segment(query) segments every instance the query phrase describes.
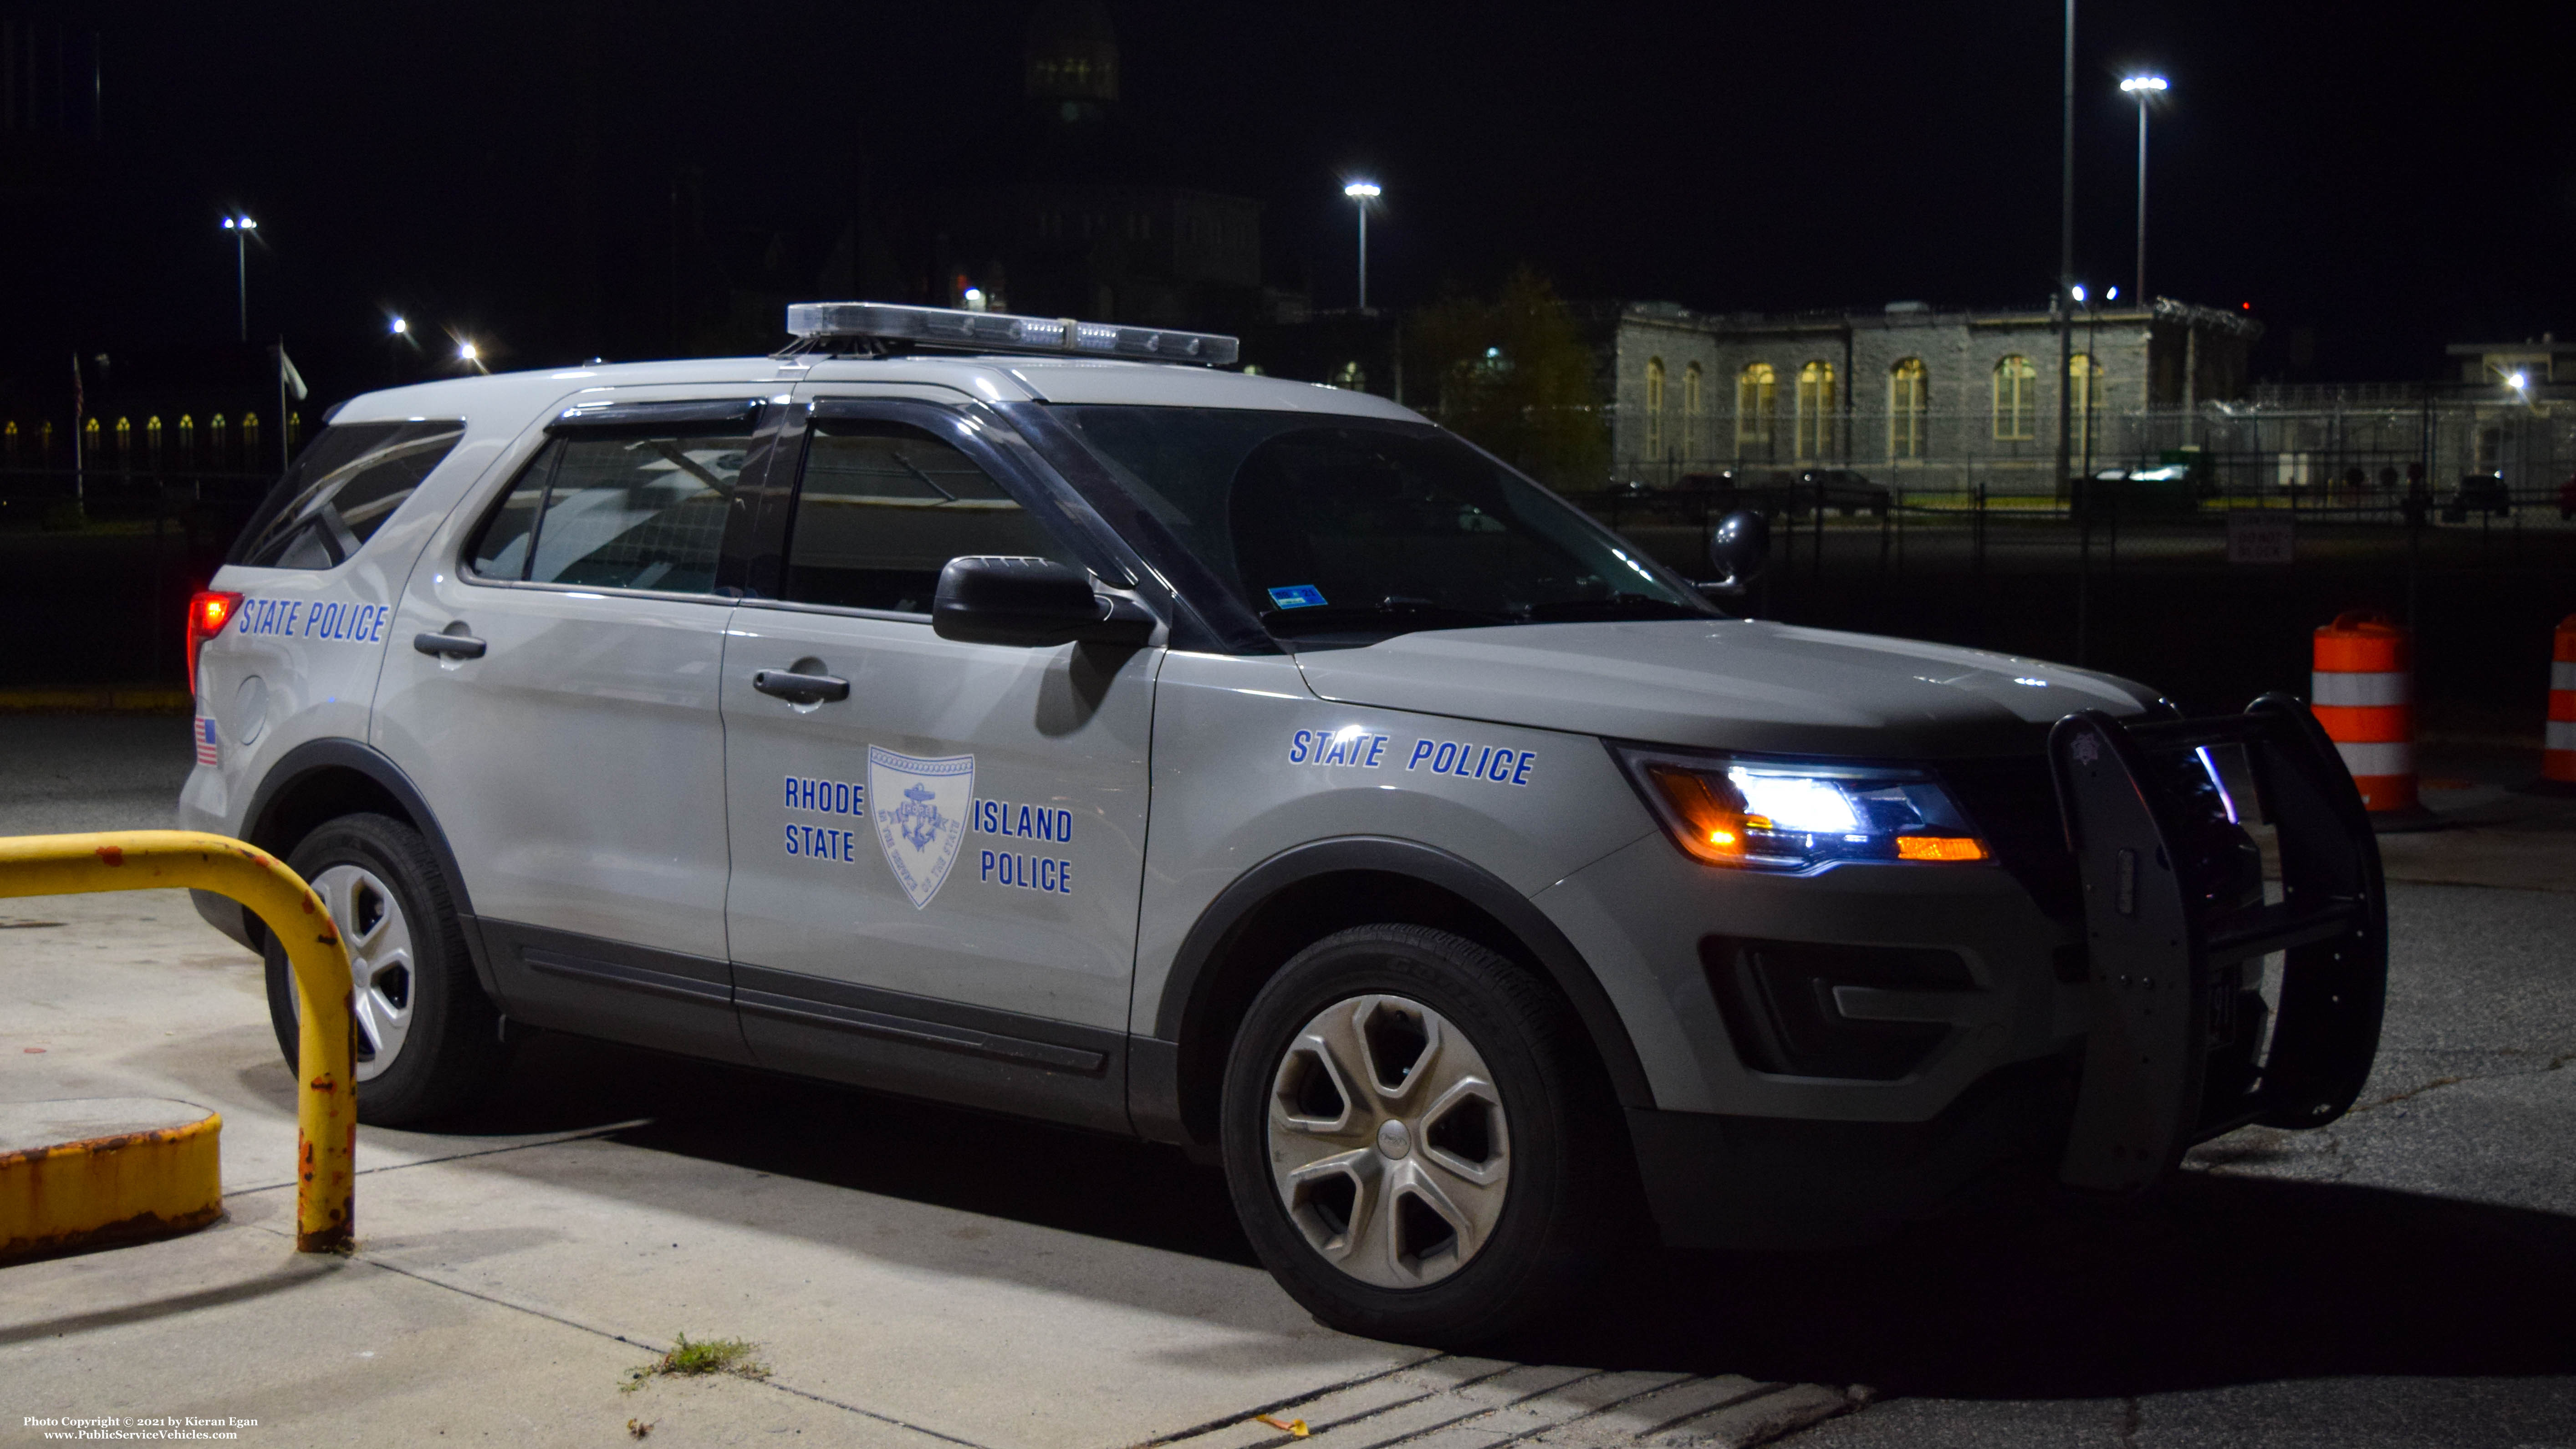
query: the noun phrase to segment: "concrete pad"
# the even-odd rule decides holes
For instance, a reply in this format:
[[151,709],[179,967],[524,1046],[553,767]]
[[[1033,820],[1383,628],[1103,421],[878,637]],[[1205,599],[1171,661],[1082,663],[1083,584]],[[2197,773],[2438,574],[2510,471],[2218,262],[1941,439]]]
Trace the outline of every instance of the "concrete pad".
[[220,1116],[203,1106],[161,1098],[116,1097],[0,1103],[0,1263],[49,1253],[164,1236],[201,1227],[220,1215]]

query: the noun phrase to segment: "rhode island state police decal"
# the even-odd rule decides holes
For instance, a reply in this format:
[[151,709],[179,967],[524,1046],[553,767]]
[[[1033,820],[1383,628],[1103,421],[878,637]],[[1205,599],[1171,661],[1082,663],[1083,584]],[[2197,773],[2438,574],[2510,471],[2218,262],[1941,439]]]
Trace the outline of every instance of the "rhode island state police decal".
[[974,785],[975,757],[917,758],[871,746],[868,755],[868,793],[880,846],[897,881],[916,910],[927,905],[940,888],[961,851]]

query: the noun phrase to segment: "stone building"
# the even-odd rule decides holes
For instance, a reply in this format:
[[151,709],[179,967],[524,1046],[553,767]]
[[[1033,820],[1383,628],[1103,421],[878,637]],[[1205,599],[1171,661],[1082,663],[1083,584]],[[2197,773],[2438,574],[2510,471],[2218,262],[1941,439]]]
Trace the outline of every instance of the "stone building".
[[[1850,468],[1911,488],[2054,492],[2058,339],[2045,310],[1944,311],[1909,301],[1881,310],[1762,315],[1699,313],[1669,303],[1631,302],[1577,308],[1602,361],[1602,390],[1611,412],[1612,482],[1664,485],[1683,474],[1728,469]],[[2073,463],[2077,468],[2143,461],[2161,432],[2156,417],[2188,416],[2203,402],[2240,396],[2259,324],[2243,314],[2160,298],[2147,308],[2115,306],[2079,311],[2073,335]]]

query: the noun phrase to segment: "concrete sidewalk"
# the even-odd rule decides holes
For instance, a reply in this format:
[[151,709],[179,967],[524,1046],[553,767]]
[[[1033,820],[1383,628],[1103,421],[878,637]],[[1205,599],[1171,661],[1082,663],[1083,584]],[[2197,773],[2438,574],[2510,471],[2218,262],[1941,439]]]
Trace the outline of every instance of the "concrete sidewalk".
[[[659,1444],[758,1443],[797,1433],[830,1444],[1102,1449],[1179,1439],[1220,1449],[1274,1449],[1288,1440],[1251,1416],[1301,1419],[1340,1449],[1392,1444],[1751,1444],[1851,1406],[1843,1391],[1731,1375],[1515,1365],[1351,1338],[1318,1327],[1249,1259],[1218,1177],[1168,1150],[543,1036],[530,1043],[502,1102],[445,1134],[361,1130],[355,1257],[317,1260],[292,1253],[292,1085],[268,1026],[256,960],[206,929],[177,892],[0,901],[0,1092],[15,1100],[141,1092],[198,1102],[223,1112],[227,1221],[163,1244],[0,1268],[0,1443],[42,1442],[20,1419],[74,1414],[258,1419],[240,1442],[283,1445],[458,1440],[553,1444],[626,1443],[632,1418]],[[681,1335],[753,1339],[770,1376],[633,1383],[630,1376]]]

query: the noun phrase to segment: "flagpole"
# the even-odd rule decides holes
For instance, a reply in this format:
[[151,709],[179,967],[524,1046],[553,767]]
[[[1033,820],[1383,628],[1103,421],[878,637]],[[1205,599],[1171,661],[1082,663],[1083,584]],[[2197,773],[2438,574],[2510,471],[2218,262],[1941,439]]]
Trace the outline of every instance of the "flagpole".
[[85,516],[85,463],[82,447],[82,425],[85,408],[82,373],[79,356],[76,350],[72,354],[72,368],[74,376],[74,411],[71,441],[75,464],[75,491],[76,511]]

